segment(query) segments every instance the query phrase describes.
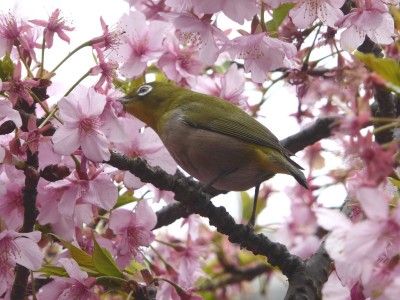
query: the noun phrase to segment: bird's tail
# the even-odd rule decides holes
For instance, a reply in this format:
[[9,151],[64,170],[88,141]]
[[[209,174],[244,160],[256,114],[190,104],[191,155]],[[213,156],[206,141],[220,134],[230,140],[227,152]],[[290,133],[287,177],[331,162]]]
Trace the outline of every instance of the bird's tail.
[[309,189],[307,184],[307,180],[303,172],[302,173],[303,168],[291,159],[292,158],[286,157],[287,163],[284,164],[287,171],[296,179],[298,183],[307,189]]
[[268,155],[271,158],[280,165],[280,169],[279,173],[283,173],[291,175],[296,179],[298,183],[307,189],[308,189],[307,180],[305,176],[302,171],[304,169],[287,155],[284,154],[276,151],[269,151]]

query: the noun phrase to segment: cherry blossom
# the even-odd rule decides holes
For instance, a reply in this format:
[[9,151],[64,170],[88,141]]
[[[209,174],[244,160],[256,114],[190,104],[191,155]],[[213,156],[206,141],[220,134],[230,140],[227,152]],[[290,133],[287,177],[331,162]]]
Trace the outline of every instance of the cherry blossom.
[[[22,226],[23,222],[23,218],[24,210],[22,200],[22,190],[23,186],[22,182],[10,180],[8,177],[0,180],[0,185],[3,185],[5,189],[4,194],[0,194],[0,208],[1,218],[9,229],[17,230]],[[21,172],[17,175],[21,178]]]
[[1,260],[9,260],[15,263],[22,265],[31,270],[38,270],[41,266],[43,255],[37,243],[41,238],[41,232],[37,231],[33,231],[29,233],[19,233],[12,230],[3,230],[0,234],[0,256]]
[[38,270],[41,266],[43,258],[43,254],[37,243],[41,238],[41,234],[39,231],[35,231],[28,233],[19,233],[12,230],[4,230],[0,232],[0,294],[4,295],[4,293],[12,283],[14,279],[14,274],[10,271],[17,263],[25,267],[30,270]]
[[[46,188],[55,189],[62,191],[62,195],[58,204],[58,210],[62,215],[70,217],[75,217],[83,222],[87,218],[81,219],[78,217],[85,217],[83,208],[81,206],[80,210],[75,209],[75,204],[91,204],[106,210],[110,210],[116,203],[118,195],[118,189],[107,174],[103,173],[101,169],[96,169],[91,163],[87,172],[74,172],[64,179],[50,184]],[[90,210],[91,212],[90,206],[86,207]]]
[[88,274],[80,269],[78,264],[74,259],[64,258],[60,258],[59,261],[68,273],[69,278],[63,278],[59,277],[47,285],[46,284],[45,288],[38,293],[37,297],[39,300],[52,299],[82,299],[93,300],[100,299],[99,297],[93,290],[94,285],[97,280],[93,277],[89,277]]
[[7,290],[11,290],[14,279],[14,274],[9,270],[11,270],[15,267],[15,263],[11,262],[8,260],[4,261],[2,261],[0,265],[0,292],[3,296],[7,291]]
[[196,80],[196,75],[198,75],[201,70],[202,65],[198,59],[198,51],[193,47],[182,47],[180,46],[176,37],[170,35],[164,43],[168,51],[161,56],[157,63],[161,69],[169,79],[179,83],[182,85],[185,85]]
[[[20,115],[17,111],[12,108],[12,104],[9,100],[0,99],[0,122],[2,123],[8,120],[9,120],[13,121],[16,126],[16,127],[20,127],[22,125],[22,121]],[[2,88],[2,83],[0,79],[0,91]]]
[[115,50],[120,43],[122,33],[124,32],[119,28],[112,30],[110,30],[108,25],[105,22],[102,17],[100,17],[100,21],[103,32],[104,33],[100,36],[96,37],[91,40],[92,47],[101,49],[102,51],[106,51],[110,49]]
[[31,23],[39,26],[44,27],[44,36],[46,43],[46,48],[51,48],[53,44],[54,34],[56,33],[60,38],[68,43],[70,42],[70,39],[64,31],[73,31],[74,28],[66,25],[66,21],[60,15],[61,11],[57,8],[50,16],[48,21],[40,20],[30,20]]
[[120,18],[120,25],[126,32],[121,39],[121,44],[116,48],[116,52],[111,53],[110,58],[122,63],[120,71],[125,77],[136,77],[142,74],[146,68],[148,62],[160,57],[163,52],[162,41],[163,43],[164,33],[169,28],[169,24],[158,20],[147,22],[145,16],[140,11],[131,11],[129,15],[125,14]]
[[300,0],[292,10],[291,8],[289,15],[295,25],[300,28],[306,28],[314,22],[318,18],[324,24],[329,26],[334,27],[336,22],[343,18],[343,12],[339,9],[344,5],[345,0]]
[[165,3],[166,5],[171,7],[180,12],[189,11],[193,8],[194,2],[193,0],[166,0]]
[[19,40],[21,43],[24,59],[29,62],[28,63],[32,60],[34,61],[33,62],[37,63],[37,60],[36,53],[35,49],[39,49],[43,46],[41,44],[37,42],[37,41],[39,37],[39,31],[36,26],[32,28],[30,28],[24,32],[23,33]]
[[29,132],[25,132],[21,133],[21,139],[25,140],[25,142],[22,146],[23,151],[26,151],[28,149],[33,153],[37,152],[39,148],[39,145],[41,140],[45,140],[45,138],[43,138],[42,133],[49,129],[50,125],[42,127],[43,128],[38,129],[37,126],[37,120],[35,116],[31,115],[29,118],[27,127],[28,127]]
[[[125,132],[129,132],[129,141],[125,140],[114,144],[118,150],[132,158],[141,157],[145,159],[151,166],[158,166],[170,174],[174,174],[177,168],[177,164],[170,155],[156,133],[151,128],[147,128],[142,132],[139,130],[145,125],[136,119],[124,119]],[[141,180],[129,172],[125,172],[124,179],[124,183],[128,188],[137,189],[145,185]]]
[[207,240],[203,238],[200,238],[193,240],[189,233],[185,243],[170,237],[170,245],[157,245],[157,251],[161,253],[166,261],[168,261],[168,265],[166,270],[162,269],[159,270],[160,276],[179,285],[182,291],[178,291],[168,282],[161,282],[160,291],[159,291],[161,299],[173,299],[179,300],[181,296],[185,299],[202,299],[192,293],[196,290],[194,287],[195,282],[200,278],[206,276],[201,268],[203,263],[202,258],[207,255]]
[[360,280],[363,283],[368,283],[373,275],[375,263],[379,260],[384,261],[390,260],[397,252],[389,249],[396,249],[400,243],[400,240],[397,233],[400,225],[399,212],[398,207],[389,212],[389,196],[377,188],[365,187],[360,187],[356,193],[356,197],[360,204],[366,218],[363,220],[354,224],[343,215],[337,212],[326,209],[318,209],[316,212],[319,224],[326,229],[331,230],[326,241],[326,248],[331,258],[335,260],[337,273],[343,285],[351,287]]
[[0,57],[4,56],[6,52],[7,53],[11,53],[12,48],[15,41],[21,38],[23,32],[24,32],[30,27],[27,25],[19,25],[15,17],[10,13],[7,14],[2,14],[0,17]]
[[21,80],[21,74],[22,68],[20,60],[18,60],[17,64],[14,66],[13,75],[10,81],[2,83],[2,90],[9,91],[9,99],[14,106],[20,101],[24,100],[30,105],[34,104],[34,100],[27,89],[38,86],[40,83],[39,81],[28,78],[24,80]]
[[116,245],[117,253],[117,261],[120,267],[123,268],[127,265],[133,256],[137,259],[140,259],[139,253],[140,253],[139,247],[144,246],[148,247],[153,240],[155,236],[151,231],[156,224],[157,218],[154,212],[144,199],[138,203],[134,212],[124,209],[118,209],[112,212],[110,219],[110,227],[120,238]]
[[273,8],[275,9],[276,8],[283,4],[296,2],[296,0],[263,0],[263,2],[267,4]]
[[291,204],[291,215],[279,229],[277,232],[277,241],[278,241],[286,245],[291,251],[293,253],[305,259],[309,258],[318,248],[320,244],[319,239],[314,234],[317,228],[315,213],[312,210],[310,206],[301,201],[297,200]]
[[245,20],[250,21],[253,17],[258,11],[258,8],[255,0],[216,0],[212,1],[204,0],[197,0],[193,2],[196,11],[203,13],[210,14],[222,11],[227,17],[240,24],[243,24]]
[[352,163],[356,170],[362,168],[363,176],[363,181],[357,185],[362,184],[376,186],[385,181],[388,175],[392,172],[395,158],[394,156],[397,150],[396,144],[392,144],[387,149],[373,141],[372,133],[369,133],[365,136],[358,134],[348,141],[344,140],[343,143],[344,143],[349,155],[353,157]]
[[[98,48],[94,46],[96,53],[99,60],[98,65],[92,68],[90,73],[94,76],[101,74],[99,81],[94,86],[95,91],[100,93],[105,94],[112,85],[112,81],[116,76],[116,70],[118,67],[118,63],[111,61],[105,61],[104,55],[102,51]],[[105,86],[103,89],[103,84]]]
[[364,42],[366,36],[376,43],[381,44],[390,44],[393,40],[392,36],[394,36],[394,21],[390,14],[386,5],[381,1],[359,0],[358,2],[358,7],[354,9],[335,24],[341,28],[347,28],[341,35],[340,42],[342,48],[348,51],[353,51]]
[[181,39],[185,41],[187,45],[198,49],[199,53],[199,59],[202,63],[210,65],[214,63],[218,57],[221,45],[227,41],[225,34],[218,28],[210,24],[210,21],[206,19],[200,19],[196,16],[190,13],[162,13],[161,15],[171,20],[177,30],[178,29],[181,33]]
[[160,16],[160,13],[165,12],[169,12],[170,8],[166,2],[169,1],[161,0],[124,0],[128,2],[130,6],[136,8],[134,9],[141,12],[146,16],[147,20],[164,20],[164,18]]
[[249,109],[246,101],[247,97],[243,95],[245,83],[246,80],[244,74],[244,70],[238,68],[236,64],[232,64],[225,73],[212,79],[208,77],[198,77],[196,85],[193,88],[193,90],[203,93],[219,97],[228,101],[244,109]]
[[278,69],[278,68],[290,66],[290,59],[293,58],[296,52],[296,48],[291,44],[283,42],[278,39],[268,37],[263,33],[253,35],[247,35],[236,38],[226,45],[226,49],[230,54],[234,58],[244,59],[245,72],[251,72],[252,79],[256,82],[264,82],[267,78],[266,72]]
[[58,128],[52,138],[55,152],[65,155],[69,155],[73,153],[80,147],[85,155],[90,159],[94,161],[100,161],[107,160],[111,157],[108,148],[108,141],[102,129],[103,123],[100,117],[106,104],[106,97],[95,92],[93,88],[88,89],[82,86],[78,86],[69,96],[62,98],[58,104],[60,111],[60,118],[63,120],[64,124]]

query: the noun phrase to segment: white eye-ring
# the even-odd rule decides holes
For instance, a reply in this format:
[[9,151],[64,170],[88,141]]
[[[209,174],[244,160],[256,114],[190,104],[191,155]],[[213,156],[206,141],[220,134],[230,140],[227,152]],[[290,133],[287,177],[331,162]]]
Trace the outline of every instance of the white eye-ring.
[[137,95],[140,96],[144,96],[151,92],[153,88],[152,86],[148,85],[144,85],[140,86],[136,92]]

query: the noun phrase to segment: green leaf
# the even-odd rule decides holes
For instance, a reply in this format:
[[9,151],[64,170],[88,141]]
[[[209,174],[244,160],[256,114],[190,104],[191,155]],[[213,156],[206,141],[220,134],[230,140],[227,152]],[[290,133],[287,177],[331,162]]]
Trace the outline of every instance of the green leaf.
[[70,252],[71,258],[72,258],[77,262],[80,267],[83,267],[91,270],[96,271],[96,269],[93,263],[93,261],[92,256],[87,253],[81,249],[66,241],[54,234],[49,234],[55,237],[62,242],[62,243]]
[[376,57],[372,54],[365,54],[356,50],[355,56],[382,78],[387,81],[387,87],[397,93],[400,89],[400,67],[398,62],[392,59],[388,58],[380,58]]
[[119,290],[121,286],[125,285],[127,284],[127,280],[115,277],[107,276],[101,276],[96,278],[96,284],[102,285],[103,286],[109,289],[115,290]]
[[46,275],[51,276],[51,275],[55,276],[64,277],[68,277],[68,273],[66,271],[63,267],[58,267],[50,265],[45,265],[36,272],[44,273]]
[[242,206],[242,220],[245,221],[249,221],[252,212],[253,206],[253,198],[251,198],[248,192],[241,192]]
[[[251,216],[253,208],[254,200],[254,196],[252,193],[251,195],[247,192],[241,192],[242,204],[242,220],[248,222]],[[256,215],[256,218],[260,212],[265,208],[265,200],[259,197],[257,203],[255,215]]]
[[395,186],[399,189],[400,189],[400,181],[391,177],[388,177],[388,180]]
[[135,260],[132,260],[130,264],[124,270],[129,273],[132,274],[134,274],[146,268],[144,265],[139,262]]
[[123,93],[127,95],[134,92],[140,85],[144,84],[145,81],[143,76],[141,76],[135,79],[123,81],[119,80],[114,80],[113,82],[114,86],[118,89],[121,89]]
[[133,196],[134,191],[128,190],[126,192],[119,196],[117,202],[114,207],[113,209],[115,209],[124,205],[135,202],[139,201],[139,199]]
[[8,81],[10,77],[11,78],[13,74],[14,66],[9,54],[8,51],[2,60],[0,60],[0,77],[2,80],[3,81]]
[[108,250],[105,248],[100,247],[100,246],[94,238],[93,264],[100,273],[104,275],[123,279],[124,277],[123,273],[122,273],[114,259],[112,257]]
[[293,3],[285,3],[287,4],[283,4],[273,11],[272,20],[266,22],[266,26],[269,33],[274,33],[269,36],[273,37],[277,37],[276,31],[277,32],[279,28],[285,18],[288,15],[289,11],[296,5]]

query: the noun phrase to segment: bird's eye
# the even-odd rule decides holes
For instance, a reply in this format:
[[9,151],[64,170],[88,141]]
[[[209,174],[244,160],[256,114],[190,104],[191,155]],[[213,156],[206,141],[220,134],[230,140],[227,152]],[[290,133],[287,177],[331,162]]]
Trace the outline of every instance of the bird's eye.
[[143,85],[139,87],[136,93],[139,96],[144,96],[151,92],[153,88],[152,86],[148,85]]

